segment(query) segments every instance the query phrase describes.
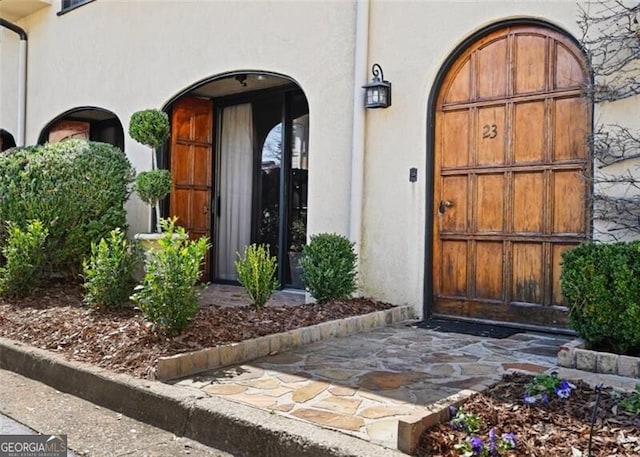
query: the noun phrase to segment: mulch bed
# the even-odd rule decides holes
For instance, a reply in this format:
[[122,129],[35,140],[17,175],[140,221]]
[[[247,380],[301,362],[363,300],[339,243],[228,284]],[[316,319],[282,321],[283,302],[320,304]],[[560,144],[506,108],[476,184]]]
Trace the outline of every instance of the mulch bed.
[[321,305],[314,304],[264,308],[257,311],[254,307],[219,307],[211,304],[202,307],[197,317],[179,337],[169,338],[156,335],[149,326],[132,307],[115,312],[94,312],[82,305],[82,289],[78,284],[53,284],[33,296],[20,299],[0,299],[0,336],[23,342],[44,349],[64,354],[68,358],[87,362],[119,372],[126,372],[135,376],[144,377],[152,373],[159,357],[176,354],[286,331],[327,321],[388,309],[393,305],[362,298],[332,302]]
[[[609,389],[603,389],[593,434],[592,454],[587,454],[591,421],[597,391],[584,382],[573,383],[577,386],[566,400],[554,396],[546,405],[540,402],[527,406],[522,400],[526,385],[532,380],[532,376],[517,373],[505,375],[503,380],[484,392],[471,397],[463,406],[464,411],[477,414],[482,417],[484,423],[479,435],[487,444],[489,428],[495,427],[498,437],[505,433],[515,433],[518,445],[516,450],[502,452],[503,456],[560,457],[640,457],[640,419],[617,406],[616,393]],[[454,430],[449,423],[443,423],[429,429],[422,436],[416,455],[422,457],[452,457],[461,455],[453,446],[466,440],[466,432]]]

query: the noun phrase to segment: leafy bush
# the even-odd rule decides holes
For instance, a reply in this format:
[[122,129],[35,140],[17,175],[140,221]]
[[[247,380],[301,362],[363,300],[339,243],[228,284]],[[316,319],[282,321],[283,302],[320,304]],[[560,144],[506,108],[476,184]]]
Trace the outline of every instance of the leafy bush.
[[[130,162],[120,150],[108,144],[78,140],[69,140],[59,143],[9,150],[0,156],[0,220],[10,220],[24,228],[29,220],[39,219],[49,232],[46,242],[47,258],[44,266],[46,274],[73,275],[80,273],[82,260],[90,255],[92,242],[106,236],[113,228],[126,228],[126,213],[123,206],[130,194],[130,184],[133,178],[133,172]],[[0,241],[6,238],[7,232],[0,226]]]
[[135,141],[148,146],[154,149],[158,148],[168,139],[170,131],[170,125],[168,115],[162,111],[155,109],[147,109],[133,113],[130,119],[129,134]]
[[28,295],[38,288],[42,277],[42,267],[44,263],[44,244],[47,237],[48,231],[39,220],[32,220],[27,225],[26,230],[21,229],[18,225],[11,222],[8,223],[8,237],[7,244],[1,249],[6,261],[6,265],[0,268],[0,294],[11,297]]
[[118,308],[127,302],[133,291],[135,281],[133,276],[137,261],[137,256],[135,250],[121,230],[118,228],[111,231],[108,239],[102,238],[98,243],[92,242],[91,247],[91,257],[83,262],[84,287],[86,291],[84,298],[85,303],[92,308]]
[[342,235],[326,233],[311,236],[310,243],[303,248],[301,262],[303,273],[303,280],[313,297],[320,303],[335,299],[349,298],[356,289],[357,257],[353,247],[355,245]]
[[277,264],[277,258],[270,255],[268,245],[261,245],[251,244],[245,248],[243,255],[237,253],[239,260],[235,262],[239,282],[244,286],[256,307],[260,308],[269,300],[273,293],[279,286],[276,276]]
[[147,257],[145,261],[145,273],[142,284],[136,288],[136,292],[132,297],[147,320],[153,323],[157,330],[168,335],[175,335],[180,333],[198,313],[199,308],[197,299],[199,292],[197,283],[201,276],[200,267],[209,246],[207,237],[202,237],[195,241],[189,240],[184,228],[175,226],[176,218],[169,220],[160,220],[164,232],[158,243],[158,247],[147,252]]
[[168,170],[160,169],[155,170],[145,171],[138,174],[135,181],[135,191],[144,203],[154,206],[170,192],[172,184],[171,174]]
[[605,244],[587,243],[563,254],[561,280],[562,290],[569,308],[570,325],[589,343],[596,347],[622,353],[640,350],[640,282],[640,242],[620,243]]

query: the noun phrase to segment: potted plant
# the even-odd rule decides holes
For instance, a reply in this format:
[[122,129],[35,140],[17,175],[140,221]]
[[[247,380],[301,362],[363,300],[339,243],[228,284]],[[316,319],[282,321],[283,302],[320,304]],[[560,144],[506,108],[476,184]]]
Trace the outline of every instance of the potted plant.
[[302,268],[300,262],[302,251],[306,243],[306,224],[303,215],[301,214],[293,219],[290,230],[290,241],[288,254],[291,277],[291,285],[296,288],[303,289],[302,272]]
[[[129,135],[136,141],[151,148],[152,156],[152,170],[142,172],[137,175],[135,182],[135,191],[142,201],[150,206],[155,217],[156,223],[156,229],[158,233],[162,232],[160,221],[160,212],[159,203],[170,192],[172,183],[170,171],[156,168],[156,151],[169,137],[170,126],[167,114],[157,109],[149,109],[135,112],[130,118]],[[151,221],[150,231],[153,231],[153,226]]]

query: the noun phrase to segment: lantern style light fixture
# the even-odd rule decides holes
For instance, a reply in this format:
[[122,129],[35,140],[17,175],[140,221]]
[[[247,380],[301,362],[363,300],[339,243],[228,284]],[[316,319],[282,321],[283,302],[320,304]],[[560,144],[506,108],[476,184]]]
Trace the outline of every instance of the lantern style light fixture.
[[373,78],[371,82],[361,87],[365,88],[365,108],[388,108],[391,104],[391,83],[385,80],[382,69],[379,64],[375,63],[372,67]]

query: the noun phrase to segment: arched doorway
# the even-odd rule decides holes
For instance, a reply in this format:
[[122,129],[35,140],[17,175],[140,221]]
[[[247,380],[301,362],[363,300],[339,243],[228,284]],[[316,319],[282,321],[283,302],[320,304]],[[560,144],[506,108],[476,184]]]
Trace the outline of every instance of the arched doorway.
[[16,145],[13,135],[7,131],[3,129],[0,129],[0,152],[4,151],[11,148],[15,147]]
[[112,112],[101,108],[93,107],[78,107],[65,112],[55,118],[45,126],[41,132],[38,140],[38,144],[58,142],[70,138],[76,138],[108,143],[124,151],[124,132],[122,124],[116,115]]
[[205,235],[210,237],[213,247],[206,260],[205,271],[207,279],[219,282],[233,282],[237,280],[235,265],[238,253],[251,243],[268,244],[272,254],[278,259],[278,278],[283,287],[300,288],[298,258],[289,252],[297,252],[306,241],[309,110],[305,95],[297,84],[287,77],[270,73],[252,72],[236,72],[209,79],[196,84],[168,103],[165,109],[170,115],[172,133],[169,147],[161,161],[171,171],[174,183],[169,202],[168,215],[178,217],[178,223],[184,226],[193,237]]
[[563,328],[567,319],[559,282],[561,254],[589,237],[589,203],[590,187],[585,177],[592,171],[586,137],[591,128],[591,108],[580,92],[589,77],[583,54],[575,43],[562,32],[540,23],[513,23],[502,27],[495,27],[472,40],[450,61],[432,99],[434,103],[432,233],[431,269],[432,273],[431,314]]

